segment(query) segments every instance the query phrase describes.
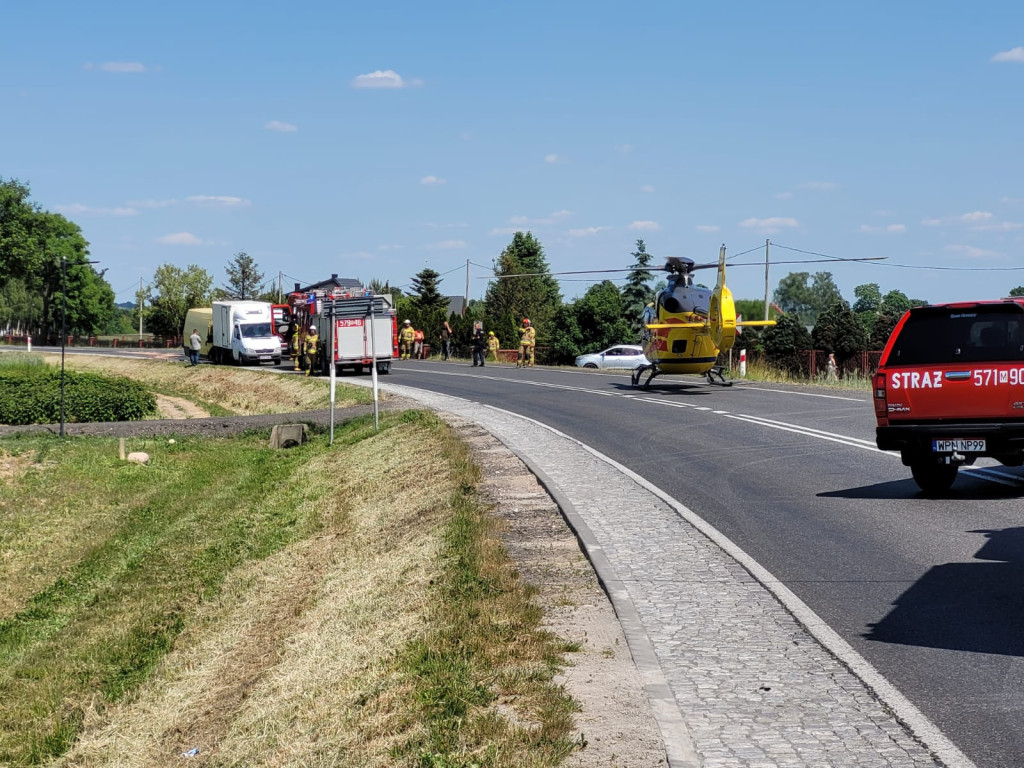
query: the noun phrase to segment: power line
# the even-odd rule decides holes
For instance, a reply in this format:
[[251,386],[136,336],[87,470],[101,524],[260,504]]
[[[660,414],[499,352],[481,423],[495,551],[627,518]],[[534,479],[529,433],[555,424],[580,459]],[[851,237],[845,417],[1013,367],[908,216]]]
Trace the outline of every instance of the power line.
[[[1024,267],[954,267],[931,265],[915,265],[890,262],[886,261],[878,266],[883,266],[897,268],[940,271],[1024,271]],[[772,242],[772,246],[810,255],[820,256],[832,261],[860,261],[868,259],[848,259],[810,251],[803,250],[782,245]],[[786,262],[771,262],[774,264]],[[788,262],[789,263],[800,263],[798,262]]]

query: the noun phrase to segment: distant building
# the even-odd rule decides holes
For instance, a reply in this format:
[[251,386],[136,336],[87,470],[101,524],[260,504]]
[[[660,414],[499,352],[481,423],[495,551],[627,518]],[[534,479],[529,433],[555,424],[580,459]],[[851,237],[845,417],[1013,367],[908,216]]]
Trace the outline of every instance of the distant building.
[[332,274],[330,278],[301,288],[299,283],[295,283],[294,292],[308,293],[314,291],[332,291],[337,288],[346,289],[357,289],[362,288],[361,280],[349,278],[339,278],[337,274]]

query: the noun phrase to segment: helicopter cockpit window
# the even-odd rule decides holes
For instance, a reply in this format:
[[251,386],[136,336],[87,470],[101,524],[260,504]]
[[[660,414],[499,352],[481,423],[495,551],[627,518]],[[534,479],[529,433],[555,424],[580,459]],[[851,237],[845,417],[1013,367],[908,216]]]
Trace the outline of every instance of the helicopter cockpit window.
[[708,314],[711,294],[709,290],[677,284],[671,292],[664,293],[661,298],[662,307],[668,312],[673,314],[686,313],[694,313],[704,315]]

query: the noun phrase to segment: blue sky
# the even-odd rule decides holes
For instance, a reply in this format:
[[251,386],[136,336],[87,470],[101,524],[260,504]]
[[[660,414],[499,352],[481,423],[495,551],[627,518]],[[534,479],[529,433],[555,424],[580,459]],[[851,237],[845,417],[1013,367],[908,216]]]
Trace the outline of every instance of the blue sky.
[[[810,257],[781,246],[838,257],[886,256],[881,264],[779,264],[771,269],[771,288],[789,271],[831,271],[848,300],[857,284],[872,282],[930,301],[997,298],[1024,281],[1024,261],[1024,152],[1024,3],[800,3],[430,3],[96,2],[7,3],[0,59],[0,176],[29,183],[35,201],[78,222],[122,302],[163,263],[202,265],[222,284],[225,264],[240,249],[255,257],[268,278],[312,282],[334,274],[406,284],[425,265],[444,273],[443,292],[463,294],[469,259],[471,296],[482,297],[488,266],[518,228],[539,236],[554,271],[626,267],[638,236],[659,261],[670,254],[712,261],[723,242],[737,262],[763,260],[765,239],[773,240],[772,262]],[[728,281],[738,299],[764,296],[763,267],[731,268]],[[566,298],[583,292],[587,282],[563,282]]]

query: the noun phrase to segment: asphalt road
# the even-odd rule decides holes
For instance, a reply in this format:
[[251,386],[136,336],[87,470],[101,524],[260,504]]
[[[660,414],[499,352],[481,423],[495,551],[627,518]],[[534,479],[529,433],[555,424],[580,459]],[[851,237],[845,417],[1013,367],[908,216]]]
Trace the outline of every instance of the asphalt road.
[[897,456],[874,449],[874,419],[869,393],[768,385],[708,386],[698,377],[657,378],[650,391],[632,390],[628,374],[488,366],[414,361],[396,364],[387,380],[462,397],[513,411],[550,425],[600,450],[667,491],[715,526],[789,587],[908,697],[979,766],[1024,766],[1024,528],[1019,525],[1024,494],[1024,470],[993,465],[963,470],[947,499],[924,499]]

